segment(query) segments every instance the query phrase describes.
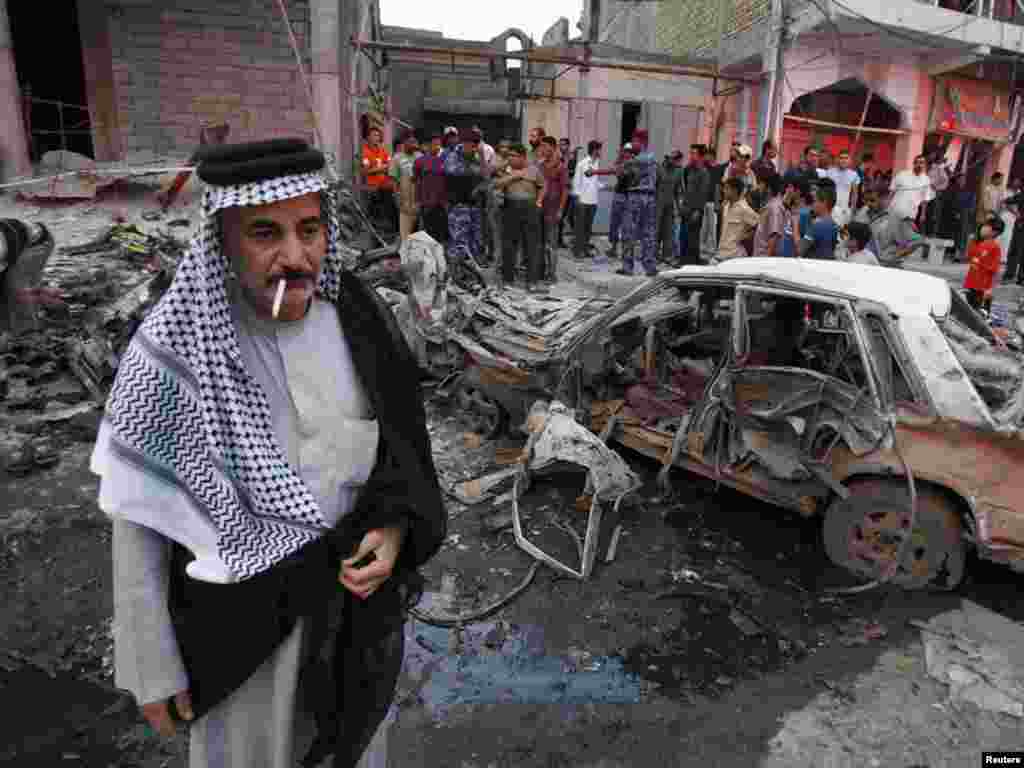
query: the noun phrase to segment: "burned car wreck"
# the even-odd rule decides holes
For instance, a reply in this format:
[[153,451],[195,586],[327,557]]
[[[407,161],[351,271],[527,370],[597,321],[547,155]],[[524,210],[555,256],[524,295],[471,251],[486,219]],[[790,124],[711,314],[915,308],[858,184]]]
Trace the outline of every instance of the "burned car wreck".
[[670,468],[680,468],[806,516],[824,515],[825,548],[833,561],[871,581],[889,580],[907,587],[955,587],[963,577],[967,549],[973,546],[980,556],[1024,571],[1024,509],[1014,471],[1023,456],[1024,365],[944,281],[925,275],[843,263],[776,259],[738,259],[716,267],[688,267],[660,275],[618,301],[520,298],[511,291],[479,294],[461,311],[462,323],[444,339],[465,357],[456,389],[491,431],[518,426],[536,399],[557,399],[572,409],[577,419],[607,442],[622,444],[662,464],[659,481],[670,488]]

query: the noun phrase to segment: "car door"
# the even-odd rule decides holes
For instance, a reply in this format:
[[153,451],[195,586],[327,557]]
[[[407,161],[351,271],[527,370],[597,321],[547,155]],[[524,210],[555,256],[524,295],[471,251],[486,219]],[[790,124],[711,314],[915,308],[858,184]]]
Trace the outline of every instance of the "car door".
[[663,461],[678,434],[685,431],[691,409],[702,400],[708,383],[732,347],[732,314],[734,287],[726,282],[665,278],[639,289],[602,317],[574,352],[579,372],[577,408],[590,415],[590,429]]
[[687,442],[688,457],[714,468],[714,476],[747,492],[811,514],[838,487],[829,470],[829,456],[839,444],[858,454],[870,452],[885,438],[887,426],[863,334],[849,301],[800,291],[743,284],[737,294],[732,356],[712,383],[706,399],[691,421]]

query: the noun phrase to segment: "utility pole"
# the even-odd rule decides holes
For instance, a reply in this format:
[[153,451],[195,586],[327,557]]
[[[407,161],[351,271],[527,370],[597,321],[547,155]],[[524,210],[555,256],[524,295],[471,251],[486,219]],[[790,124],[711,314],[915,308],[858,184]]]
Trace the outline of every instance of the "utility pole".
[[772,0],[772,17],[773,33],[771,37],[773,44],[769,51],[769,56],[771,63],[771,69],[769,90],[768,119],[765,138],[771,140],[780,149],[780,143],[778,135],[781,131],[780,118],[782,95],[782,86],[784,82],[784,75],[785,45],[788,40],[787,32],[785,27],[786,11],[786,0]]

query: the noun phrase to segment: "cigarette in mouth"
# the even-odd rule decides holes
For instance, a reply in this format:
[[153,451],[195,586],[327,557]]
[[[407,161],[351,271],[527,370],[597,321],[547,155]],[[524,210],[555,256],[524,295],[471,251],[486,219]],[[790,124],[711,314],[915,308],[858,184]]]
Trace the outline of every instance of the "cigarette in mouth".
[[286,278],[281,278],[278,285],[273,306],[272,315],[273,319],[277,319],[279,314],[287,282]]

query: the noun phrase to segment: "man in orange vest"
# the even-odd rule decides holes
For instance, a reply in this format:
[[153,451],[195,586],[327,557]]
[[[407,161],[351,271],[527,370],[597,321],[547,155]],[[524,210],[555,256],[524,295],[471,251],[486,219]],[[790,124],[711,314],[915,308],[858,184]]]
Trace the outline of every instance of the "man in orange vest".
[[394,194],[394,184],[389,175],[391,156],[383,144],[383,133],[378,127],[371,127],[367,134],[367,140],[362,149],[361,166],[367,197],[367,213],[374,223],[385,222],[392,231],[397,233],[399,229]]

